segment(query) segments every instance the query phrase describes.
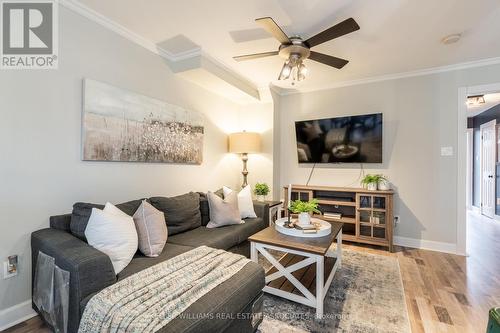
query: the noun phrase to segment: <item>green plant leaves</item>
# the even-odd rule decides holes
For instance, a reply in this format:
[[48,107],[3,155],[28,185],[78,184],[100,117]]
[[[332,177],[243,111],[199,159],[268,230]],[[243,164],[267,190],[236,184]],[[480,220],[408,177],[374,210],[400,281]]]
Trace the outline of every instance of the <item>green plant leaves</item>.
[[256,183],[254,189],[254,194],[257,195],[264,195],[264,196],[268,195],[270,190],[268,185],[265,183]]
[[292,201],[290,206],[290,210],[294,213],[296,214],[301,213],[310,213],[312,212],[320,214],[321,213],[317,208],[319,204],[317,199],[313,199],[307,202],[299,200]]

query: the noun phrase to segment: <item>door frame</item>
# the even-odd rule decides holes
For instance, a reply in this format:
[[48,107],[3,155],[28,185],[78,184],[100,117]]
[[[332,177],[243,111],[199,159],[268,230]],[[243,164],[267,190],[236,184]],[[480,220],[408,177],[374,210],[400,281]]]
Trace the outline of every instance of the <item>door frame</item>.
[[466,149],[467,154],[466,159],[467,159],[466,170],[467,171],[466,176],[466,206],[468,210],[473,210],[474,196],[473,180],[474,174],[473,170],[474,152],[474,129],[469,127],[466,131],[467,141],[467,151]]
[[[494,210],[492,216],[487,216],[489,215],[484,214],[483,209],[483,174],[483,138],[482,131],[483,133],[483,128],[494,125],[493,126],[494,135],[496,138],[496,127],[497,123],[495,119],[480,125],[481,140],[480,149],[480,200],[481,204],[480,209],[480,214],[493,219],[495,216],[495,212]],[[494,152],[495,150],[494,157],[494,164],[496,160],[496,139],[495,137],[494,144]],[[494,186],[493,192],[495,193],[495,188]],[[495,177],[493,178],[496,178],[496,170],[495,173]],[[495,207],[495,201],[494,203],[493,207],[494,205]]]
[[491,93],[500,91],[500,82],[491,84],[459,87],[458,90],[458,97],[457,104],[458,106],[457,133],[457,195],[456,199],[457,217],[456,254],[466,255],[467,245],[466,247],[467,239],[467,227],[466,192],[466,165],[467,159],[466,152],[467,148],[466,135],[465,135],[467,127],[467,108],[466,103],[468,95]]

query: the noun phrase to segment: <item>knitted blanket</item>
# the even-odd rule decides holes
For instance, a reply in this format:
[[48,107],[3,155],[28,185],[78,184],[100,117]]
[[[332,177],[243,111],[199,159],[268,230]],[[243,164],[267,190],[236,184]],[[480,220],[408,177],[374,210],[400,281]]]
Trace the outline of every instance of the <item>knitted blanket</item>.
[[205,246],[201,246],[161,263],[139,272],[104,289],[94,296],[87,304],[80,323],[79,333],[116,332],[154,332],[160,329],[208,292],[240,271],[250,260],[242,256],[211,248]]

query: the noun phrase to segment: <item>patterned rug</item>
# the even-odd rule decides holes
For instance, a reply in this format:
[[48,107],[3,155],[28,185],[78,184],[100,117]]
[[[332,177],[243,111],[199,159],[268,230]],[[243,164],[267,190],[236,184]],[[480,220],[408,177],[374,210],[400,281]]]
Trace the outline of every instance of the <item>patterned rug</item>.
[[[290,332],[294,333],[313,332],[388,333],[400,333],[411,332],[409,324],[400,271],[398,262],[396,258],[347,250],[343,250],[343,256],[342,267],[337,271],[325,298],[324,309],[324,319],[315,319],[315,309],[278,297],[265,293],[264,306],[264,320],[258,329],[262,333],[281,333]],[[259,262],[267,269],[270,265],[265,259],[260,258]],[[272,253],[277,258],[280,253]]]

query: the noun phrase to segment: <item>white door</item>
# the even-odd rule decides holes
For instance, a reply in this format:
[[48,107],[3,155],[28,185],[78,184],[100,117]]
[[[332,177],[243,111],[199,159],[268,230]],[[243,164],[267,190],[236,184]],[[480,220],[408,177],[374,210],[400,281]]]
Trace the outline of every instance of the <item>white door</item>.
[[495,186],[496,172],[495,168],[496,162],[496,120],[494,120],[484,124],[480,127],[482,141],[481,139],[481,213],[486,216],[493,218],[495,214]]

